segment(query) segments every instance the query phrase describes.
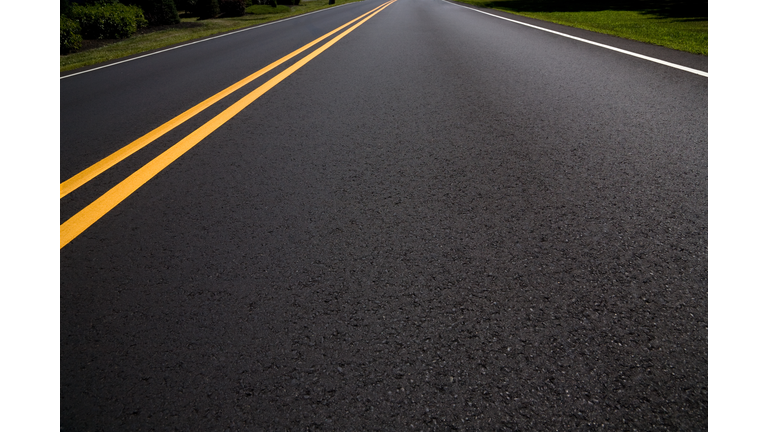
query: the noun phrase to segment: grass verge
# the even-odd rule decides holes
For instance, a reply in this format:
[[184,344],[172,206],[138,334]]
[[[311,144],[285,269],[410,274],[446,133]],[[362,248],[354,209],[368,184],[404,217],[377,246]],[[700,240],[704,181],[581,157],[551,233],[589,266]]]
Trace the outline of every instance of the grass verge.
[[462,3],[509,12],[523,16],[657,45],[701,55],[708,55],[708,13],[706,1],[688,0],[629,0],[623,1],[597,0],[458,0]]
[[328,1],[318,0],[303,2],[299,5],[289,7],[283,6],[272,8],[276,13],[263,13],[272,11],[266,10],[255,10],[241,17],[235,17],[200,20],[196,18],[182,18],[182,24],[160,30],[139,34],[96,48],[60,56],[60,72],[67,71],[129,56],[186,42],[281,19],[348,3],[356,2],[362,0],[336,0],[335,5],[328,5]]

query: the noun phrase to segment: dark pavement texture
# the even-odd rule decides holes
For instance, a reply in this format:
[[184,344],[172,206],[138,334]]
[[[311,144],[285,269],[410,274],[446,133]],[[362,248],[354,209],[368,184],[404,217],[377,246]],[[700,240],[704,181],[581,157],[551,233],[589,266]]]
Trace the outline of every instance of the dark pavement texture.
[[[119,430],[707,430],[707,79],[475,13],[440,0],[399,0],[278,85],[170,166],[61,251],[61,425],[64,431]],[[61,171],[63,180],[224,87],[382,2],[368,0],[343,8],[63,80],[61,84]],[[235,100],[246,88],[61,201],[62,221]]]

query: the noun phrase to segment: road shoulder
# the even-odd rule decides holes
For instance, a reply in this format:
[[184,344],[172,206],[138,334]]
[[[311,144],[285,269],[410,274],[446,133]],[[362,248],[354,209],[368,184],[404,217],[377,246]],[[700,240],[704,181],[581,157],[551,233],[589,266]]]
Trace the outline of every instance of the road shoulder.
[[632,52],[687,67],[708,72],[708,57],[689,53],[651,44],[618,37],[541,20],[527,17],[495,9],[483,8],[453,0],[442,0],[462,7],[472,9],[485,13],[554,31]]

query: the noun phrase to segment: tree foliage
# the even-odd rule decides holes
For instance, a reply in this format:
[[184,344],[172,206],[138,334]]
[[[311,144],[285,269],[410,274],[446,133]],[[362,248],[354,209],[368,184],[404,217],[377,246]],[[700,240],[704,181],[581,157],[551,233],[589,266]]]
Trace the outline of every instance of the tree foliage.
[[214,18],[220,14],[220,9],[218,0],[197,0],[197,13],[201,19]]
[[126,0],[140,7],[143,11],[145,17],[151,26],[161,25],[176,24],[180,23],[180,19],[176,5],[174,0]]
[[82,44],[82,37],[80,34],[80,27],[78,23],[62,14],[60,17],[60,54],[66,54],[81,48]]
[[125,38],[133,34],[139,29],[147,25],[147,20],[145,19],[141,9],[136,6],[128,6],[118,3],[108,4],[85,6],[74,5],[72,8],[72,18],[80,25],[83,37],[87,39],[118,39]]
[[220,8],[222,13],[226,16],[242,16],[245,14],[246,4],[245,0],[220,0]]

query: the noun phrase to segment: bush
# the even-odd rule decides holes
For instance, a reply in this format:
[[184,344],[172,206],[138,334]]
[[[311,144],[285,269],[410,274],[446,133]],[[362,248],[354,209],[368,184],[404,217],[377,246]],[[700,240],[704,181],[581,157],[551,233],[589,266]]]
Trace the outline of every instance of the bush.
[[249,7],[264,6],[277,7],[278,4],[276,0],[253,0],[251,4],[246,10],[247,14],[249,9]]
[[204,19],[213,18],[220,14],[219,4],[217,0],[197,0],[197,12],[200,18],[200,19]]
[[82,30],[82,36],[87,39],[114,39],[125,38],[135,33],[138,29],[147,25],[147,23],[140,8],[136,6],[128,6],[118,3],[107,5],[82,6],[76,5],[72,7],[72,16],[79,24]]
[[174,0],[177,11],[184,11],[188,13],[193,13],[196,9],[196,0]]
[[75,5],[77,4],[85,6],[105,6],[112,5],[121,2],[117,0],[74,0]]
[[276,6],[264,5],[254,5],[247,8],[246,12],[251,14],[258,15],[286,13],[290,12],[290,7],[283,5]]
[[66,54],[81,48],[82,44],[82,37],[80,34],[81,29],[79,24],[73,20],[68,18],[63,15],[60,15],[60,54]]
[[144,16],[151,26],[159,25],[176,24],[180,22],[178,11],[174,0],[129,0],[133,3],[139,6],[143,10]]
[[72,6],[69,0],[60,0],[60,15],[62,15],[68,18],[71,18]]
[[245,0],[219,0],[220,8],[222,13],[227,16],[244,16],[246,8]]

